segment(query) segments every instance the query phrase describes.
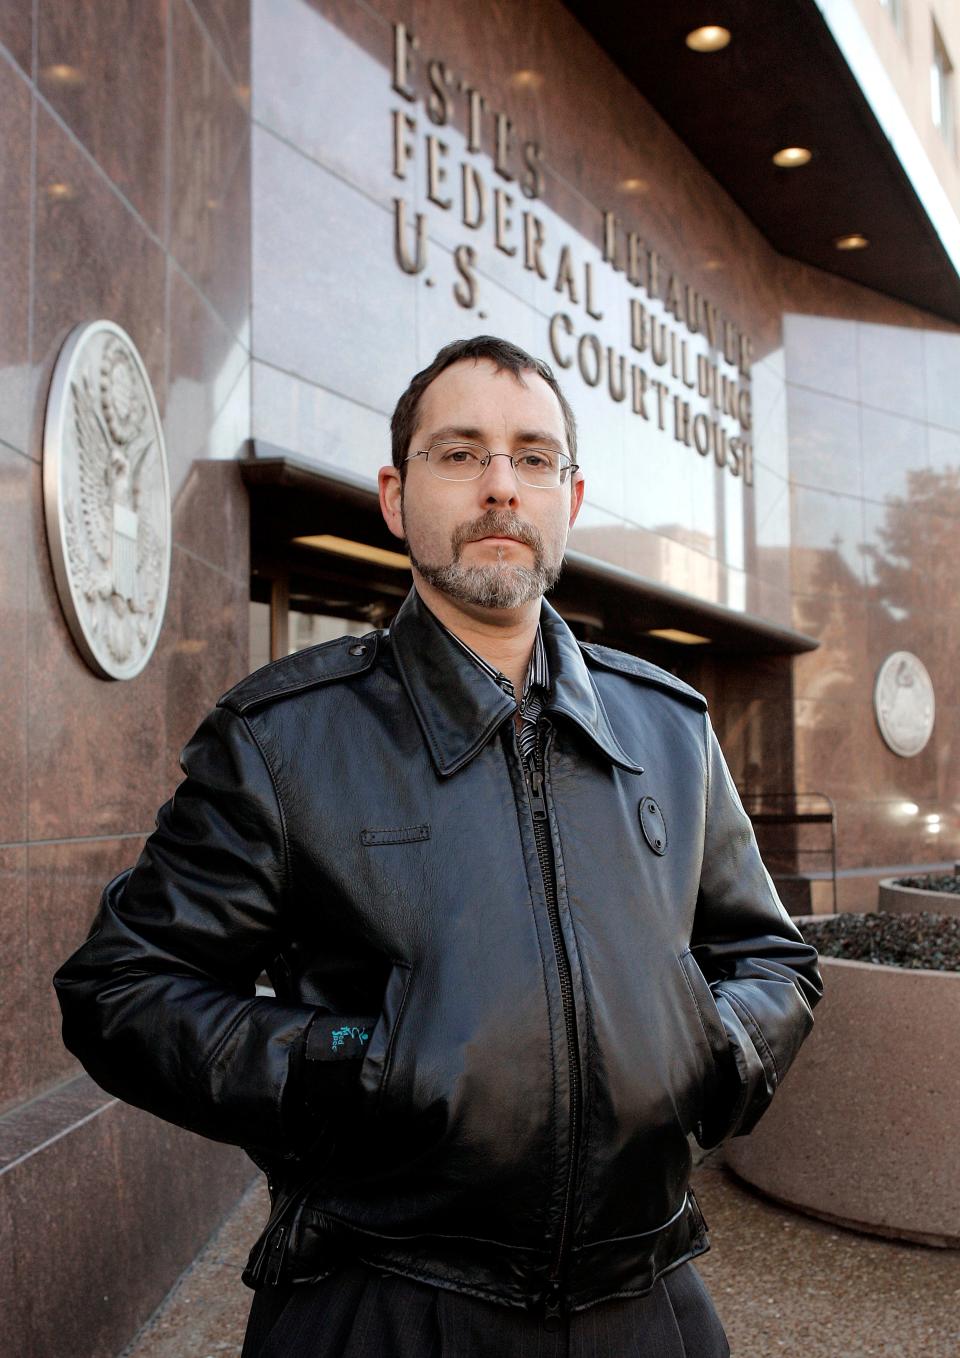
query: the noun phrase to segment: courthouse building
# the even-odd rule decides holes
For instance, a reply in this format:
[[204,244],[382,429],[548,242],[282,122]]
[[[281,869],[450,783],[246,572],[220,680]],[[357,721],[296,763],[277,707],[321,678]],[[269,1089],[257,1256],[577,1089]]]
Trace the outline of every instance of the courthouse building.
[[[482,332],[506,336],[553,364],[576,412],[587,497],[554,602],[577,634],[651,658],[705,691],[735,779],[765,835],[782,893],[795,911],[834,909],[830,824],[766,824],[798,813],[835,811],[838,909],[871,909],[881,876],[952,864],[960,854],[960,601],[960,208],[952,61],[960,58],[960,20],[952,0],[690,0],[635,6],[587,0],[136,0],[0,2],[0,633],[3,656],[0,835],[5,982],[0,993],[0,1221],[9,1244],[0,1262],[18,1356],[119,1353],[254,1173],[242,1151],[205,1142],[111,1100],[62,1048],[51,974],[86,935],[102,884],[133,861],[178,778],[177,753],[220,694],[254,666],[304,644],[388,623],[411,583],[406,561],[375,508],[376,469],[389,459],[389,413],[409,378],[449,339]],[[156,561],[170,566],[152,597],[153,653],[135,678],[107,679],[80,643],[55,524],[90,533],[87,502],[52,501],[52,379],[74,328],[103,319],[121,327],[141,355],[163,429],[171,519],[156,519]],[[113,348],[61,438],[121,449],[137,381],[131,361]],[[110,489],[103,636],[134,625],[136,542],[144,505]]]

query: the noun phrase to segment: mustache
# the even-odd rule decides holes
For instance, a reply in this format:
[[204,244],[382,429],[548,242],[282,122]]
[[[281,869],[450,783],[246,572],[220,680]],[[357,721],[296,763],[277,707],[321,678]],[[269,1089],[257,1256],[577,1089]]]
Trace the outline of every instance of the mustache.
[[454,531],[451,538],[455,562],[459,559],[462,547],[468,542],[489,536],[500,536],[511,537],[528,546],[537,554],[541,554],[543,547],[542,535],[534,525],[521,519],[516,515],[504,510],[489,510],[481,517],[471,522],[459,525]]

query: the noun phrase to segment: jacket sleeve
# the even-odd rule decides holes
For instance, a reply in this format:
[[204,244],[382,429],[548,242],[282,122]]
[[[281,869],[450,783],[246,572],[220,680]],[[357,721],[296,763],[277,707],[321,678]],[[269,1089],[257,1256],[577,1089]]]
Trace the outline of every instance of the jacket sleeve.
[[745,812],[710,723],[705,714],[707,780],[704,854],[691,951],[710,988],[726,1038],[726,1050],[718,1054],[722,1078],[695,1134],[702,1147],[711,1147],[729,1136],[746,1135],[762,1116],[813,1024],[813,1008],[823,994],[816,950],[805,942],[783,906],[761,860],[751,823]]
[[[180,757],[185,779],[158,814],[156,827],[136,864],[107,885],[90,936],[56,973],[54,983],[63,1014],[63,1040],[99,1085],[117,1097],[207,1137],[290,1157],[308,1141],[311,1109],[304,1082],[311,1020],[324,1018],[312,1006],[294,1005],[256,994],[256,979],[281,948],[288,865],[282,810],[269,767],[245,719],[219,707],[203,723]],[[340,1042],[336,1057],[355,1056],[357,1043]],[[354,1028],[362,1019],[341,1020]]]

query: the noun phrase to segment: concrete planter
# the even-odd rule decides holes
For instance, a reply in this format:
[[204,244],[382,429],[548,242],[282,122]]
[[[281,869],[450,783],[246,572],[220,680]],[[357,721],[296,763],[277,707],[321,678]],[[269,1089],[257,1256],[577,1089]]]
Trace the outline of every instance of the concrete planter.
[[921,911],[927,911],[940,914],[960,915],[960,895],[949,892],[928,890],[897,885],[896,880],[890,878],[879,881],[879,910],[883,912],[902,913],[913,913]]
[[960,1248],[960,1167],[957,1130],[960,1126],[960,1066],[956,1059],[956,1036],[960,1029],[960,973],[917,970],[823,957],[824,991],[813,1030],[767,1113],[749,1136],[732,1140],[725,1149],[726,1162],[738,1176],[772,1197],[809,1214],[866,1232],[944,1247]]

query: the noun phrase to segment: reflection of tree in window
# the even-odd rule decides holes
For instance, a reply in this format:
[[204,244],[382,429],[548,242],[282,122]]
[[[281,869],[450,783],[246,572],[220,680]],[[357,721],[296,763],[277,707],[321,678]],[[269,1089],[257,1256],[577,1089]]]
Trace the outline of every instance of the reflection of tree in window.
[[957,580],[950,570],[937,568],[953,560],[960,531],[960,468],[954,467],[943,470],[919,469],[908,471],[907,494],[888,501],[884,520],[876,530],[876,542],[864,546],[864,553],[870,564],[873,598],[898,619],[908,618],[916,607],[918,578],[923,580],[924,612],[930,618],[943,617],[956,609]]

